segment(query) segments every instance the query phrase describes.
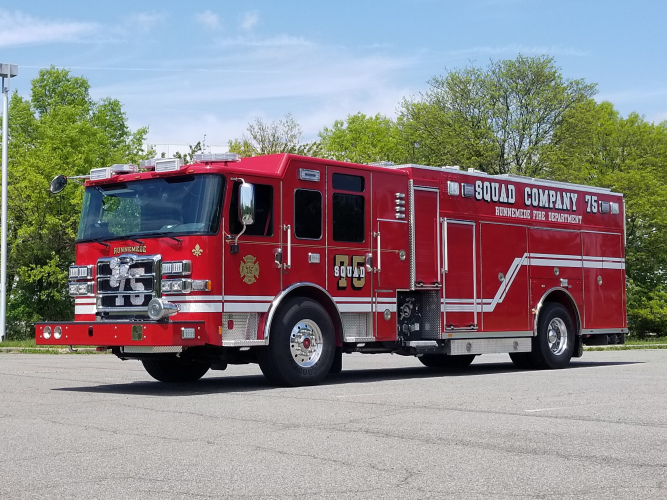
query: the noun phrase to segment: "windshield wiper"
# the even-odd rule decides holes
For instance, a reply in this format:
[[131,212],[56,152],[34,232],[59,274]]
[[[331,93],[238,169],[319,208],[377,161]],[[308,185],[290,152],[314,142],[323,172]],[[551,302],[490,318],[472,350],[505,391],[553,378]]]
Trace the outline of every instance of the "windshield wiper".
[[152,233],[148,236],[154,237],[152,236],[159,237],[165,237],[173,240],[179,242],[177,243],[182,243],[182,239],[176,237],[172,235],[171,236],[172,231],[161,231],[163,232],[158,232]]
[[93,243],[97,243],[104,246],[105,247],[110,247],[110,244],[103,241],[109,238],[99,237],[101,238],[97,238],[82,240],[77,241],[76,243],[87,243],[91,242]]

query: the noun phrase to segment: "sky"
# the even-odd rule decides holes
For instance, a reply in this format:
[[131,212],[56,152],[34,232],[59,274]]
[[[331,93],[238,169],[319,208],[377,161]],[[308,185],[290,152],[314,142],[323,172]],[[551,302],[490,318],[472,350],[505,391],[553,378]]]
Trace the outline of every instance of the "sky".
[[0,62],[19,65],[19,75],[11,80],[11,88],[29,99],[31,82],[41,69],[52,65],[88,79],[93,99],[116,98],[122,103],[131,129],[149,126],[148,143],[169,154],[202,140],[210,151],[224,151],[228,141],[239,137],[257,117],[268,123],[290,113],[303,129],[303,141],[314,140],[323,128],[358,112],[396,117],[401,101],[427,91],[429,78],[472,65],[484,68],[492,61],[542,55],[552,56],[564,77],[597,84],[597,101],[610,100],[623,117],[634,111],[655,124],[667,119],[667,2],[663,0],[422,0],[381,2],[377,0],[341,0],[326,2],[293,0],[199,1],[146,0],[102,2],[87,0],[0,2]]

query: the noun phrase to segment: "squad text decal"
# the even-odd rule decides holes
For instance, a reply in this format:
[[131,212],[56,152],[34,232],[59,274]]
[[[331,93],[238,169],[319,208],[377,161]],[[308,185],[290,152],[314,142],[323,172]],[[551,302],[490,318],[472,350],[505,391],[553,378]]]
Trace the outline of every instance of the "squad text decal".
[[336,287],[340,290],[345,290],[351,282],[352,289],[359,290],[363,288],[365,284],[365,258],[362,256],[351,256],[343,254],[336,254],[334,257],[334,277],[338,278]]

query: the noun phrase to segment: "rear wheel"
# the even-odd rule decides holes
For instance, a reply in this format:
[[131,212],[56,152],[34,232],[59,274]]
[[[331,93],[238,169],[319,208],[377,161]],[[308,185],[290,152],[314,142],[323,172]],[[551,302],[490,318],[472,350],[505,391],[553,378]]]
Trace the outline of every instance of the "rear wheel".
[[476,355],[456,355],[456,356],[441,354],[425,354],[418,357],[419,361],[425,366],[432,368],[445,369],[454,369],[467,367],[472,363]]
[[260,367],[265,376],[274,384],[290,386],[315,385],[321,382],[331,370],[336,350],[334,328],[330,317],[321,305],[313,300],[301,297],[297,297],[287,300],[277,313],[271,328],[269,345],[257,353]]
[[567,309],[559,303],[548,303],[543,307],[538,324],[537,336],[533,338],[533,347],[529,357],[536,367],[546,369],[556,369],[565,367],[569,362],[573,354],[575,341],[575,329],[573,321]]
[[147,372],[155,379],[162,382],[173,383],[178,383],[193,382],[199,380],[209,369],[210,365],[205,363],[183,360],[174,358],[172,359],[158,359],[142,360],[143,365]]

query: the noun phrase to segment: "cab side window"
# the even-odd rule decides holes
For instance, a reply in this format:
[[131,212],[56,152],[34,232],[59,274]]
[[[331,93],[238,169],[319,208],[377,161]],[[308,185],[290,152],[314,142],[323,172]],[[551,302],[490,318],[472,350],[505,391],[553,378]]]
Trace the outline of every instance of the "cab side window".
[[358,194],[353,194],[350,192],[363,192],[365,187],[363,177],[338,173],[334,173],[332,177],[332,186],[335,192],[332,194],[333,240],[341,242],[352,242],[359,243],[364,242],[365,228],[365,196]]
[[297,189],[295,192],[294,205],[294,223],[295,237],[301,239],[306,239],[317,240],[322,238],[322,195],[320,191],[303,189]]
[[[268,237],[273,235],[273,186],[261,184],[254,184],[255,194],[255,222],[247,227],[243,235],[256,236],[264,236]],[[229,207],[229,234],[234,235],[240,233],[243,228],[238,216],[238,190],[241,183],[237,181],[233,184]]]

